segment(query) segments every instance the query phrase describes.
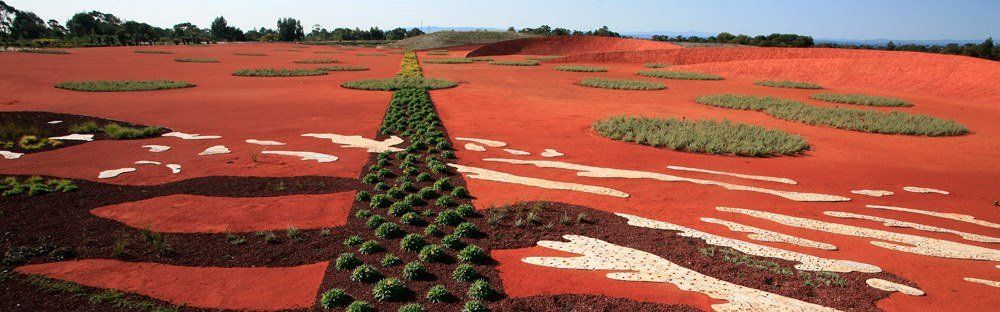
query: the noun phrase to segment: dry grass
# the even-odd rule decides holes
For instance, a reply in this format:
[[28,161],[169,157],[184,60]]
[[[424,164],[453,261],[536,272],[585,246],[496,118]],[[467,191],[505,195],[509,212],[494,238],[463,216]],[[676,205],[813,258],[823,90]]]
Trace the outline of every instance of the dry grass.
[[105,80],[99,81],[71,81],[59,83],[55,87],[68,90],[94,92],[112,92],[135,91],[143,91],[162,90],[183,88],[194,87],[195,85],[190,83],[181,81],[159,80],[141,81]]
[[725,120],[721,121],[709,120],[689,121],[674,119],[663,119],[627,116],[616,116],[599,120],[592,125],[592,129],[604,136],[612,139],[681,151],[701,153],[761,157],[798,154],[810,148],[804,137],[791,134],[775,129],[768,129],[758,126],[732,122]]
[[692,72],[678,71],[662,71],[652,70],[650,71],[642,71],[638,72],[638,75],[650,77],[670,79],[689,80],[723,80],[722,76],[710,74]]
[[580,82],[581,85],[590,87],[612,89],[629,90],[659,90],[667,88],[662,84],[654,82],[636,80],[618,79],[596,78],[589,78]]
[[249,77],[290,77],[311,76],[328,75],[327,71],[316,69],[242,69],[233,73],[234,76]]
[[533,56],[525,57],[526,60],[539,61],[546,61],[556,59],[563,57],[564,56],[560,56],[556,55],[557,56]]
[[178,62],[200,63],[219,63],[219,60],[212,58],[177,58],[173,61]]
[[534,60],[524,60],[520,61],[510,60],[502,60],[498,61],[490,61],[489,63],[493,65],[506,66],[538,66],[540,61]]
[[828,102],[859,105],[866,106],[889,107],[909,107],[914,105],[905,100],[897,98],[889,97],[873,96],[861,94],[847,94],[825,93],[821,93],[810,96],[811,99],[819,100]]
[[267,54],[256,52],[237,52],[233,54],[239,56],[266,56]]
[[792,81],[781,81],[764,80],[760,81],[756,81],[755,84],[761,86],[773,87],[782,88],[805,89],[822,89],[822,86],[813,83]]
[[607,69],[603,67],[591,66],[569,65],[561,65],[554,68],[559,71],[576,72],[607,72]]
[[670,64],[660,63],[647,63],[643,65],[643,66],[647,68],[651,68],[656,69],[663,68],[671,66]]

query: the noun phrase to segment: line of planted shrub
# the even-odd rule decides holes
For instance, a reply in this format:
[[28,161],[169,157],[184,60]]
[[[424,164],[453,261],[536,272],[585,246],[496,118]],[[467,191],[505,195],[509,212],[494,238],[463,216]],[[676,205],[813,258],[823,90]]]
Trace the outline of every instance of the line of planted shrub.
[[702,73],[678,71],[649,70],[651,71],[639,71],[638,75],[657,78],[688,80],[721,80],[724,78],[718,75]]
[[571,65],[561,65],[554,68],[559,71],[576,72],[607,72],[607,69],[603,67],[593,66]]
[[580,82],[580,85],[584,86],[609,89],[630,90],[657,90],[666,89],[665,85],[655,82],[637,80],[619,79],[597,78],[589,78]]
[[540,62],[536,60],[523,60],[519,61],[513,60],[500,60],[498,61],[490,61],[489,63],[493,65],[506,66],[538,66]]
[[340,61],[333,59],[301,59],[303,60],[298,60],[294,61],[294,63],[305,64],[328,64],[337,63]]
[[899,98],[866,95],[862,94],[849,94],[827,93],[819,93],[810,96],[811,99],[819,100],[828,102],[859,105],[866,106],[889,107],[909,107],[914,105],[907,101]]
[[643,65],[643,66],[647,68],[651,68],[656,69],[663,68],[671,66],[670,64],[662,63],[647,63]]
[[412,51],[409,51],[404,54],[401,66],[401,70],[397,74],[397,76],[402,77],[422,77],[422,70],[419,64],[416,53]]
[[23,53],[44,54],[54,54],[63,55],[70,54],[70,52],[64,50],[46,49],[24,49],[22,50],[18,51]]
[[329,72],[319,69],[244,69],[233,72],[233,76],[252,77],[288,77],[311,76],[327,75]]
[[813,89],[815,90],[822,89],[822,86],[817,84],[805,82],[792,81],[784,80],[763,80],[759,81],[756,81],[755,84],[761,86],[782,88],[803,89]]
[[474,63],[475,61],[471,59],[467,58],[437,58],[435,59],[424,59],[423,62],[430,64],[465,64]]
[[146,91],[189,88],[197,85],[191,83],[182,81],[160,80],[132,81],[134,80],[99,80],[97,81],[70,81],[59,83],[54,87],[68,90],[94,92],[111,92],[134,91]]
[[364,71],[369,70],[369,68],[361,66],[345,65],[341,66],[330,66],[318,68],[319,70],[330,71]]
[[962,135],[970,132],[967,128],[952,120],[942,119],[926,115],[912,114],[900,112],[882,112],[870,110],[852,109],[829,107],[818,107],[795,101],[772,97],[726,94],[719,94],[697,97],[696,102],[712,106],[746,110],[760,111],[781,119],[796,121],[812,125],[817,125],[864,132],[888,134],[896,134],[934,136],[949,136]]
[[407,89],[412,89],[431,90],[449,88],[457,86],[457,83],[449,80],[431,78],[417,77],[393,77],[391,78],[386,78],[366,79],[354,81],[349,81],[342,84],[344,88],[365,90],[380,91],[391,91]]
[[670,118],[664,119],[622,115],[601,119],[592,124],[592,129],[601,135],[611,139],[687,152],[762,157],[799,154],[810,148],[805,138],[775,129],[767,129],[759,126],[727,121],[704,120],[690,121]]
[[173,61],[178,62],[199,63],[219,63],[219,60],[212,58],[177,58]]
[[95,134],[102,133],[113,139],[119,140],[144,138],[156,136],[166,132],[166,128],[158,126],[132,127],[123,125],[116,123],[109,123],[102,126],[93,121],[89,121],[70,127],[70,131],[74,133],[89,134]]

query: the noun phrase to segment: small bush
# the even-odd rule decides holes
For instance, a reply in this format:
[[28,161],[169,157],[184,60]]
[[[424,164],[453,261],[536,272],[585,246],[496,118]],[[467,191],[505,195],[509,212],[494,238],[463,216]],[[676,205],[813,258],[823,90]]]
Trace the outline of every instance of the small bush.
[[373,215],[369,217],[369,218],[366,222],[366,226],[371,229],[376,229],[381,225],[386,222],[387,222],[387,219],[379,215]]
[[328,75],[327,71],[316,69],[244,69],[233,72],[233,75],[243,77],[289,77],[312,76]]
[[418,256],[421,261],[430,262],[441,262],[447,258],[447,253],[440,246],[431,244],[433,245],[428,245],[422,248]]
[[378,279],[382,276],[375,268],[369,265],[365,264],[361,264],[354,269],[351,276],[351,280],[357,282],[366,282],[364,283],[373,282]]
[[364,242],[363,241],[363,240],[360,236],[354,235],[345,239],[343,243],[346,246],[352,247],[357,246]]
[[470,204],[463,204],[458,206],[455,210],[461,217],[465,218],[475,216],[477,213],[474,207]]
[[372,216],[373,213],[370,210],[364,209],[360,210],[358,210],[355,214],[356,217],[360,219],[366,219]]
[[400,237],[404,232],[397,224],[390,222],[385,222],[378,227],[375,232],[376,236],[385,239],[392,239]]
[[537,66],[541,63],[537,60],[525,60],[521,61],[503,60],[498,61],[490,61],[489,63],[493,65],[506,66]]
[[710,74],[692,72],[678,71],[639,71],[638,75],[657,78],[673,79],[686,80],[721,80],[724,78],[722,76]]
[[381,266],[385,267],[389,267],[397,265],[402,263],[403,261],[402,259],[392,254],[386,254],[380,262]]
[[112,123],[105,125],[102,131],[111,138],[117,140],[145,138],[155,136],[164,131],[165,128],[155,126],[143,127],[135,127],[123,126],[117,123]]
[[428,290],[425,297],[428,301],[438,303],[445,302],[451,299],[453,295],[442,285],[439,284],[432,287]]
[[489,258],[488,253],[480,247],[475,245],[469,245],[461,250],[458,255],[459,260],[464,262],[475,263],[482,263]]
[[413,206],[405,201],[400,201],[392,204],[388,209],[388,213],[393,216],[401,216],[411,212]]
[[409,290],[402,281],[394,278],[384,278],[376,283],[372,291],[373,296],[380,301],[400,301],[404,299],[409,292]]
[[463,221],[462,216],[456,211],[452,209],[447,209],[440,212],[434,221],[438,224],[448,226],[453,226],[457,225]]
[[905,100],[898,98],[866,95],[862,94],[847,94],[825,93],[820,93],[810,96],[811,99],[819,100],[828,102],[850,104],[867,106],[886,107],[909,107],[914,105]]
[[417,280],[422,278],[426,276],[428,272],[426,268],[423,264],[418,261],[414,261],[406,264],[402,270],[402,274],[403,278],[410,280]]
[[412,304],[407,304],[400,307],[397,311],[398,312],[423,312],[425,311],[421,305],[417,303],[410,303]]
[[423,220],[419,214],[415,212],[409,212],[405,214],[400,218],[401,222],[408,225],[417,225],[423,223]]
[[475,281],[469,286],[468,293],[469,298],[483,300],[488,300],[494,298],[497,294],[496,290],[492,286],[488,280],[480,279]]
[[466,188],[461,186],[457,186],[451,193],[451,196],[453,196],[457,198],[470,198],[471,196]]
[[358,252],[365,255],[377,253],[383,251],[384,249],[378,242],[373,240],[369,240],[361,244],[358,249]]
[[782,88],[805,89],[822,89],[822,86],[813,83],[790,81],[779,81],[764,80],[760,81],[756,81],[754,84],[761,86],[773,87]]
[[448,248],[457,250],[462,248],[466,245],[461,241],[461,237],[457,235],[451,234],[444,236],[441,240],[441,244]]
[[427,59],[423,60],[424,63],[433,64],[465,64],[474,63],[475,61],[471,59],[467,58],[439,58],[435,59]]
[[423,172],[416,177],[417,181],[424,182],[428,182],[433,181],[433,178],[429,173]]
[[148,91],[187,88],[196,86],[190,83],[181,81],[159,80],[138,81],[116,80],[100,80],[98,81],[70,81],[57,84],[56,88],[76,91],[97,92],[113,92],[136,91]]
[[394,91],[402,89],[419,89],[430,90],[450,88],[457,86],[457,83],[447,80],[431,78],[417,77],[392,77],[394,78],[372,79],[368,79],[346,82],[341,85],[343,88],[354,89],[380,91]]
[[219,63],[219,60],[212,58],[177,58],[173,60],[176,62],[193,63]]
[[361,66],[342,65],[344,66],[330,66],[318,68],[318,70],[328,71],[365,71],[369,70],[369,68]]
[[24,49],[22,50],[18,51],[22,53],[43,54],[52,54],[63,55],[70,54],[69,52],[64,50],[44,49]]
[[400,244],[400,248],[407,251],[416,252],[420,251],[423,247],[427,245],[427,241],[419,234],[412,233],[407,235],[401,240]]
[[391,199],[388,195],[384,194],[377,194],[372,196],[371,201],[369,206],[374,209],[379,208],[385,208],[391,206]]
[[362,202],[371,200],[372,195],[368,192],[364,190],[360,190],[356,195],[355,200],[359,202]]
[[554,68],[559,71],[574,72],[607,72],[607,69],[603,67],[591,66],[564,65],[561,65]]
[[742,156],[764,157],[779,155],[795,155],[809,149],[809,145],[803,137],[791,134],[775,129],[767,129],[759,126],[723,121],[706,120],[690,121],[674,119],[664,119],[624,116],[614,116],[596,122],[591,126],[598,134],[611,139],[689,152],[716,154],[728,154]]
[[465,238],[474,237],[482,234],[479,228],[475,224],[468,222],[463,222],[455,227],[453,234]]
[[630,90],[659,90],[667,88],[662,84],[654,82],[636,80],[618,79],[596,78],[589,78],[580,82],[580,85],[584,86],[609,89]]
[[472,265],[466,264],[460,264],[452,271],[452,278],[457,281],[462,282],[472,282],[480,279],[483,277],[475,269]]
[[438,198],[435,202],[436,205],[444,207],[451,207],[457,204],[453,197],[449,195],[443,195]]
[[647,68],[651,68],[656,69],[663,68],[671,66],[670,64],[660,63],[647,63],[643,65],[643,66]]
[[302,59],[304,60],[300,60],[294,61],[294,63],[305,64],[328,64],[337,63],[340,61],[333,59]]
[[468,59],[470,59],[476,62],[489,62],[494,60],[493,58],[489,57],[472,57]]
[[437,225],[431,224],[427,226],[426,226],[424,230],[424,234],[427,236],[441,236],[445,234],[436,226]]
[[324,292],[321,298],[320,303],[321,307],[325,309],[332,309],[338,307],[346,306],[352,302],[353,298],[341,289],[335,289],[331,289]]
[[339,270],[351,270],[364,263],[352,253],[343,253],[338,256],[335,262],[335,267]]
[[374,312],[375,308],[369,303],[365,301],[359,301],[361,300],[353,302],[347,307],[346,312]]
[[434,189],[439,192],[444,192],[453,189],[453,186],[449,178],[441,178],[433,184]]

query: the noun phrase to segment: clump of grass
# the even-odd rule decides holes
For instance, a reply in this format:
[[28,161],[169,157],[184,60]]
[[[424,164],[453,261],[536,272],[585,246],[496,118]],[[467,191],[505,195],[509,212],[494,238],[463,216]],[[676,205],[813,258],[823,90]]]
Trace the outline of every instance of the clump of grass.
[[437,56],[446,55],[450,55],[450,52],[448,51],[430,51],[425,54],[429,55],[433,55]]
[[494,61],[494,59],[490,57],[470,57],[472,58],[467,58],[477,62],[487,62]]
[[603,67],[591,66],[569,65],[561,65],[554,68],[559,71],[576,72],[607,72],[607,69]]
[[102,127],[95,122],[91,121],[86,122],[74,125],[69,130],[74,133],[89,133],[93,134],[100,133],[104,133],[113,139],[133,139],[151,137],[163,132],[165,128],[156,126],[140,127],[136,127],[124,126],[117,123],[109,123]]
[[638,75],[657,78],[673,79],[688,80],[721,80],[724,78],[722,76],[710,74],[692,72],[678,71],[639,71]]
[[38,176],[34,176],[21,181],[14,177],[7,177],[0,181],[0,193],[3,197],[18,196],[20,195],[35,196],[56,192],[70,192],[79,189],[71,180],[61,179],[50,179],[46,180]]
[[197,85],[191,83],[182,81],[160,80],[135,81],[127,80],[100,80],[98,81],[71,81],[59,83],[54,87],[68,90],[94,92],[112,92],[135,91],[144,91],[163,90],[193,87]]
[[595,78],[589,78],[580,82],[581,85],[590,87],[612,89],[629,90],[659,90],[667,88],[662,84],[653,82],[637,80],[619,79]]
[[660,63],[647,63],[643,65],[643,66],[647,68],[651,68],[656,69],[663,68],[671,66],[670,64]]
[[449,88],[457,86],[457,83],[448,80],[419,77],[399,77],[379,79],[368,79],[346,82],[341,85],[345,88],[365,90],[386,91],[392,91],[404,89],[420,89],[429,90]]
[[294,63],[305,64],[326,64],[337,63],[340,61],[333,59],[302,59],[304,60],[300,60],[294,61]]
[[796,121],[812,125],[817,125],[864,132],[888,134],[898,134],[932,136],[949,136],[962,135],[970,132],[967,128],[952,120],[942,119],[926,115],[912,114],[900,112],[883,112],[868,110],[837,108],[833,107],[818,107],[795,101],[771,97],[763,97],[744,95],[718,94],[698,97],[696,102],[712,106],[737,109],[760,111],[781,119]]
[[538,66],[540,62],[536,60],[524,60],[520,61],[510,60],[501,60],[499,61],[490,61],[489,63],[493,65],[506,66]]
[[525,60],[534,61],[546,61],[560,58],[563,56],[528,56],[530,57],[525,57]]
[[57,54],[61,55],[70,54],[69,52],[64,50],[44,49],[25,49],[19,51],[23,53],[45,54]]
[[465,64],[474,63],[475,61],[471,59],[467,58],[437,58],[435,59],[425,59],[423,63],[434,64]]
[[828,102],[850,104],[867,106],[890,107],[909,107],[914,105],[907,101],[899,98],[866,95],[862,94],[848,94],[826,93],[817,93],[809,97],[812,99],[819,100]]
[[174,61],[177,62],[200,63],[219,63],[219,60],[212,58],[175,58]]
[[805,89],[822,89],[822,86],[813,83],[792,81],[782,80],[778,81],[770,80],[764,80],[760,81],[756,81],[754,84],[761,86],[774,87],[782,88]]
[[311,76],[327,75],[329,72],[319,69],[242,69],[233,73],[234,76],[251,77],[288,77]]
[[592,125],[592,129],[607,138],[657,147],[663,147],[679,151],[714,154],[725,154],[743,156],[764,157],[780,155],[794,155],[809,149],[807,141],[802,137],[774,129],[768,129],[758,126],[731,122],[726,120],[721,121],[709,120],[690,121],[675,119],[663,119],[627,116],[616,116],[599,120]]
[[366,71],[370,69],[366,67],[358,66],[345,65],[343,66],[331,66],[318,68],[318,70],[331,71]]
[[267,54],[256,52],[235,52],[234,55],[241,56],[266,56]]
[[162,50],[137,50],[133,52],[135,53],[142,54],[174,54],[174,52]]

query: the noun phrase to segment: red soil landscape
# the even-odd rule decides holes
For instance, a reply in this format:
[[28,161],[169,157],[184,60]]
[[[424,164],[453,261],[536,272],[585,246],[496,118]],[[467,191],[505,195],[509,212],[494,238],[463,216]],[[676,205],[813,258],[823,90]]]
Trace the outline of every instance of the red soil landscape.
[[645,40],[589,36],[557,36],[551,37],[527,38],[500,42],[483,46],[475,49],[466,54],[470,57],[505,55],[557,55],[562,56],[588,53],[664,49],[681,49],[675,44]]

